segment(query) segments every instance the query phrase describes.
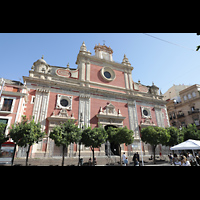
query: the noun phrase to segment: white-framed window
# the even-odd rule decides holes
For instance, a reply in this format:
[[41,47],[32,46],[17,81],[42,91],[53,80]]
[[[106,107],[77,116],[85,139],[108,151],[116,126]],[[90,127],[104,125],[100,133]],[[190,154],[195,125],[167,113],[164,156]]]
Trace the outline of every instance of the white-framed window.
[[32,96],[31,100],[31,104],[34,104],[35,100],[35,96]]
[[101,72],[101,75],[104,80],[109,81],[109,82],[114,80],[116,77],[115,72],[109,67],[103,67],[100,72]]
[[11,97],[3,96],[1,97],[0,108],[0,112],[3,112],[12,113],[14,108],[16,97]]
[[63,109],[72,110],[72,98],[74,97],[70,96],[62,95],[58,94],[57,97],[57,101],[56,108],[59,109]]
[[192,98],[190,93],[189,95],[188,93],[188,99],[191,99]]
[[184,97],[183,97],[185,101],[187,100],[187,96],[185,94]]
[[142,107],[141,105],[141,110],[142,118],[151,118],[151,109],[146,107]]
[[196,97],[196,94],[193,90],[192,95],[194,97]]

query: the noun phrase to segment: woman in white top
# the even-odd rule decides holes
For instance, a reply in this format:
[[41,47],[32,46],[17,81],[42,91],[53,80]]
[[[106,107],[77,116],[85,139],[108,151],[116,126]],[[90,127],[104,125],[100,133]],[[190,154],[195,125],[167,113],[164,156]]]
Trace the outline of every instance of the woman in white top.
[[191,166],[190,162],[186,160],[186,158],[187,157],[183,156],[182,155],[181,166]]

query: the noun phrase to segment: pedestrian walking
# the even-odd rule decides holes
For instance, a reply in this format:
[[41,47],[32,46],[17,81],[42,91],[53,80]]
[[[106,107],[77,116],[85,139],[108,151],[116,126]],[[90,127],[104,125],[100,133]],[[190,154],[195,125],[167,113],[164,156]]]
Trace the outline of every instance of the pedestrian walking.
[[122,156],[123,164],[126,158],[125,151]]
[[132,161],[133,159],[134,165],[135,167],[136,165],[136,158],[139,163],[139,155],[137,151],[134,155]]

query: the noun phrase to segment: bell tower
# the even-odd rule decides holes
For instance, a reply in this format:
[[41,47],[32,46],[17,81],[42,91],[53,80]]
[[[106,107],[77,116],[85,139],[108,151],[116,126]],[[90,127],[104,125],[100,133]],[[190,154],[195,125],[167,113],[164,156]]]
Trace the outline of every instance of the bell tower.
[[106,46],[105,44],[101,45],[100,46],[100,42],[97,46],[96,44],[94,48],[95,52],[95,56],[99,58],[111,61],[113,61],[113,56],[112,58],[113,50],[111,48]]

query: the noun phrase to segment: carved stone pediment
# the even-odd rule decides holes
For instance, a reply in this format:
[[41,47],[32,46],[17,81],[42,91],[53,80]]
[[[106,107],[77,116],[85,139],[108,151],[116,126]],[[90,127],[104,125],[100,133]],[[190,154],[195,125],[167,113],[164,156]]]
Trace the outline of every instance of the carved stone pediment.
[[141,128],[144,128],[150,126],[156,126],[153,122],[151,123],[150,119],[146,118],[143,123],[142,120],[140,124]]
[[70,119],[73,120],[75,119],[75,123],[77,121],[74,117],[74,114],[71,114],[71,116],[69,116],[66,109],[61,109],[59,113],[56,115],[55,115],[54,111],[50,117],[48,117],[49,122],[49,126],[52,127],[56,125],[60,125],[59,124],[64,122]]
[[121,112],[118,108],[118,112],[116,111],[114,106],[112,105],[114,104],[109,103],[106,107],[104,111],[101,106],[100,109],[99,114],[107,115],[120,116],[121,116]]
[[105,108],[104,111],[101,106],[99,112],[96,116],[98,118],[98,122],[104,126],[107,125],[111,125],[111,124],[116,126],[118,127],[122,127],[123,125],[123,120],[127,117],[123,117],[121,114],[121,112],[118,108],[118,111],[116,111],[115,106],[113,104],[109,103]]

